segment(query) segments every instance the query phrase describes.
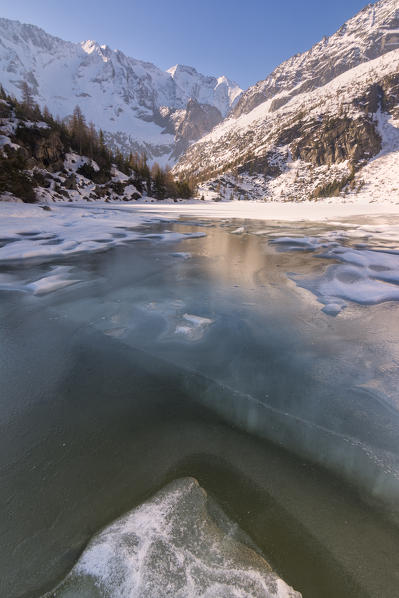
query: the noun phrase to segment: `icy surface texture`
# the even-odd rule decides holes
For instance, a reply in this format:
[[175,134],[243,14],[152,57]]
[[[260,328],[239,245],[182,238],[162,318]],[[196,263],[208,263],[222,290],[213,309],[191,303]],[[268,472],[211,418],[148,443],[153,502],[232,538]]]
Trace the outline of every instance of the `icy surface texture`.
[[78,595],[82,597],[159,598],[300,598],[300,594],[293,590],[272,571],[266,561],[249,545],[250,541],[240,529],[226,517],[219,507],[208,498],[205,492],[193,478],[184,478],[171,483],[159,492],[150,500],[113,523],[94,538],[63,583],[47,597],[70,598]]

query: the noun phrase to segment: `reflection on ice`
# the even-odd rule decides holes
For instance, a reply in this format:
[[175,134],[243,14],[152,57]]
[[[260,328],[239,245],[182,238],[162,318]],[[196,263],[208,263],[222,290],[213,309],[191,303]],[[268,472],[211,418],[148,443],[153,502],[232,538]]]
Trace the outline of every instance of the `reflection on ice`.
[[86,550],[65,580],[47,598],[162,598],[300,598],[300,594],[291,588],[273,572],[245,534],[227,517],[216,503],[207,497],[206,493],[193,478],[182,478],[168,485],[150,500],[119,519],[93,538]]

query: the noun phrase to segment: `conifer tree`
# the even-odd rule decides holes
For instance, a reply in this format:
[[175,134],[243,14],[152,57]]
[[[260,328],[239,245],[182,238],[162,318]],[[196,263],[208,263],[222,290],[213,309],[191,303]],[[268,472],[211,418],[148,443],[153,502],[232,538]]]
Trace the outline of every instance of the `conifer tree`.
[[43,109],[43,119],[46,123],[50,124],[54,122],[54,120],[47,106],[45,105]]
[[32,111],[33,111],[34,105],[33,97],[29,86],[27,82],[23,81],[21,85],[22,99],[22,103],[28,114],[29,116]]
[[100,129],[99,134],[99,143],[101,148],[104,148],[105,143],[104,142],[104,134],[102,130],[103,129]]
[[81,154],[83,150],[83,145],[85,140],[86,134],[86,124],[84,116],[79,106],[76,105],[72,115],[71,126],[71,133],[72,137],[78,145],[79,149],[79,153]]
[[89,156],[92,160],[94,156],[94,146],[97,145],[97,134],[94,123],[90,121],[89,125],[88,134],[89,154]]

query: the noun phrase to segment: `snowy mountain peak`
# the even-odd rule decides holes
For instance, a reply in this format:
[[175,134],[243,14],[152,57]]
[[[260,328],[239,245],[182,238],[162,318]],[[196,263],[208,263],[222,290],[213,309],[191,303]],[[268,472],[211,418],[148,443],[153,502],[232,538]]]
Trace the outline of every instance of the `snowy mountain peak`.
[[198,76],[198,71],[193,67],[186,65],[181,64],[177,64],[166,71],[170,73],[173,78],[178,75],[184,73],[193,76]]
[[[27,82],[35,101],[42,107],[46,105],[52,113],[62,118],[70,116],[78,103],[86,118],[104,131],[106,139],[112,148],[128,152],[132,151],[145,152],[149,158],[164,164],[175,160],[177,143],[181,141],[181,132],[176,139],[178,125],[190,115],[190,119],[201,118],[201,123],[192,122],[186,128],[190,132],[192,142],[193,131],[202,132],[220,121],[227,114],[242,91],[239,86],[224,77],[222,82],[216,78],[203,75],[192,67],[179,64],[165,72],[153,64],[129,57],[119,50],[114,50],[93,40],[87,40],[78,44],[64,41],[47,33],[41,28],[0,17],[0,82],[8,93],[20,99],[22,82]],[[204,109],[186,111],[190,98],[213,109],[212,118],[204,117]]]
[[7,42],[11,42],[14,44],[18,44],[25,48],[40,50],[52,51],[56,48],[61,46],[66,47],[74,45],[70,42],[67,42],[55,36],[50,35],[41,28],[31,24],[25,24],[18,21],[4,18],[0,18],[0,37],[3,47],[6,47]]
[[200,74],[194,67],[178,64],[165,71],[169,73],[180,90],[186,94],[188,99],[192,98],[201,104],[209,104],[217,108],[220,112],[222,116],[226,116],[234,105],[243,91],[238,84],[223,76],[217,78],[212,76],[205,76]]
[[83,42],[81,42],[81,46],[84,51],[88,54],[90,54],[97,50],[105,49],[107,47],[105,46],[101,47],[98,43],[93,40],[87,40]]
[[96,54],[104,61],[102,62],[107,62],[111,60],[113,54],[117,54],[119,50],[112,50],[109,46],[105,44],[101,45],[93,40],[86,40],[80,44],[81,48],[87,55],[91,55]]

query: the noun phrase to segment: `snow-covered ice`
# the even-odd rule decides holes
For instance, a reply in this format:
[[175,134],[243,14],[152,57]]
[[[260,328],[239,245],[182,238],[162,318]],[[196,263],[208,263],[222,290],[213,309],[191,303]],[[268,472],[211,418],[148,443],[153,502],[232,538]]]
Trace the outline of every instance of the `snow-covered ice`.
[[[182,478],[171,483],[145,503],[120,518],[94,537],[68,576],[54,591],[46,595],[64,598],[80,595],[113,598],[213,598],[300,598],[300,594],[287,585],[270,567],[266,561],[256,550],[250,539],[238,526],[228,519],[219,506],[208,498],[205,492],[193,478]],[[207,506],[212,501],[212,509]]]
[[[338,197],[317,201],[304,201],[294,202],[274,201],[270,202],[260,201],[222,201],[218,202],[197,200],[179,203],[167,202],[146,203],[138,202],[126,206],[126,210],[132,210],[138,214],[145,213],[148,217],[169,218],[183,216],[222,220],[241,219],[271,221],[310,221],[314,222],[336,220],[341,218],[389,214],[399,216],[399,205],[388,196],[377,202],[370,202],[370,197],[343,198]],[[356,226],[357,217],[354,221]]]
[[183,233],[164,231],[159,234],[150,233],[138,229],[142,226],[165,218],[155,215],[126,210],[125,206],[110,207],[106,204],[97,204],[93,206],[85,204],[75,207],[59,204],[44,211],[41,206],[18,203],[0,202],[0,262],[32,258],[51,259],[55,257],[75,255],[80,253],[101,251],[135,240],[150,240],[162,242],[174,242],[190,238],[204,237],[206,232]]
[[[155,222],[176,220],[180,215],[222,220],[234,223],[235,219],[274,221],[322,222],[337,229],[311,236],[282,236],[270,230],[271,243],[285,250],[311,250],[318,256],[333,259],[339,264],[330,265],[320,277],[309,280],[295,276],[295,282],[315,293],[323,304],[326,313],[336,314],[350,301],[366,304],[371,304],[399,299],[399,207],[389,202],[375,204],[344,201],[339,197],[334,201],[292,203],[238,202],[194,202],[174,204],[115,204],[97,203],[93,205],[81,204],[70,206],[58,204],[45,211],[41,206],[18,203],[0,202],[0,262],[34,258],[42,260],[88,252],[102,251],[135,240],[146,240],[154,242],[175,242],[186,239],[203,237],[206,233],[202,231],[187,233],[164,230],[160,232],[150,232],[143,226]],[[73,280],[61,273],[52,272],[41,281],[32,282],[30,290],[38,294],[47,290],[72,284]],[[184,319],[175,326],[176,334],[192,340],[200,338],[206,327],[203,322]],[[239,234],[247,231],[247,226],[238,226],[232,233]],[[12,287],[12,281],[4,280],[0,283],[3,289]],[[187,259],[191,254],[176,252],[174,256]],[[356,247],[347,245],[349,241],[358,243]],[[269,233],[261,230],[254,234]]]
[[26,285],[27,289],[32,291],[34,295],[43,295],[54,291],[81,282],[77,279],[72,279],[68,277],[72,268],[68,266],[57,266],[52,268],[48,275]]
[[[312,251],[316,257],[333,259],[338,263],[328,266],[320,276],[313,277],[293,275],[289,275],[298,285],[312,291],[324,306],[323,311],[330,315],[337,315],[350,301],[365,305],[371,305],[388,301],[399,301],[399,250],[388,247],[384,249],[378,243],[384,241],[384,236],[389,236],[391,241],[398,241],[398,226],[376,228],[359,226],[355,228],[348,228],[343,231],[333,231],[318,237],[276,237],[270,241],[282,250]],[[377,248],[366,248],[363,243],[360,248],[347,244],[359,238],[366,237],[371,245],[377,244]],[[389,229],[391,234],[386,235]]]

